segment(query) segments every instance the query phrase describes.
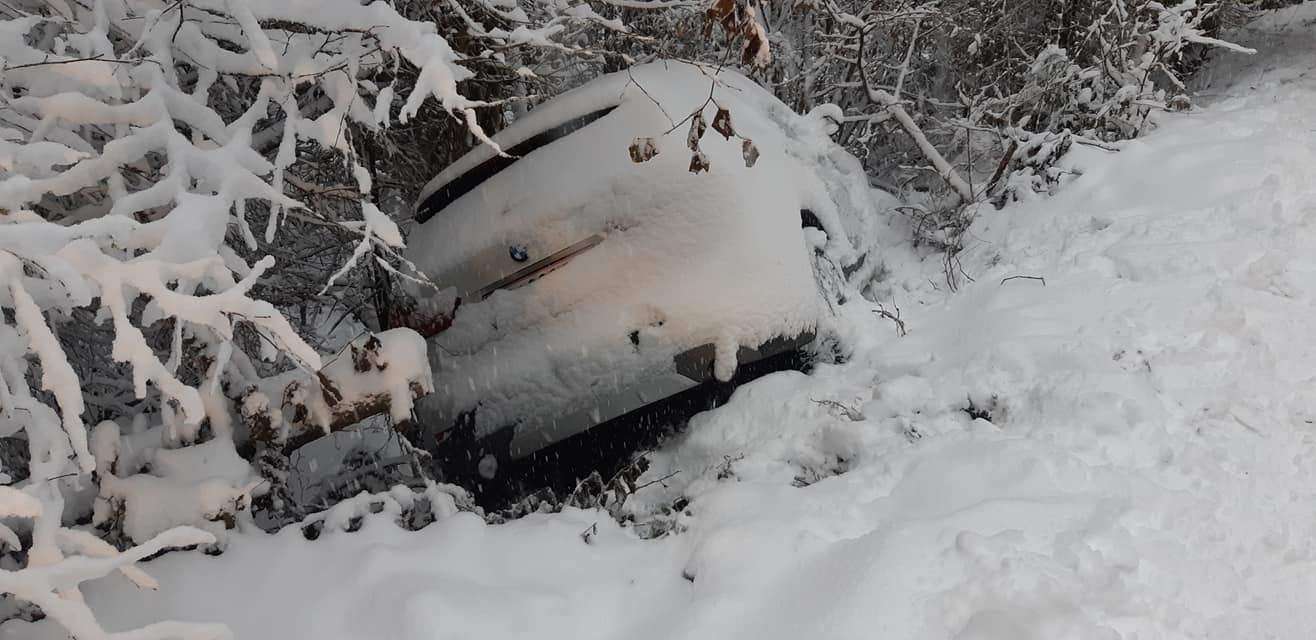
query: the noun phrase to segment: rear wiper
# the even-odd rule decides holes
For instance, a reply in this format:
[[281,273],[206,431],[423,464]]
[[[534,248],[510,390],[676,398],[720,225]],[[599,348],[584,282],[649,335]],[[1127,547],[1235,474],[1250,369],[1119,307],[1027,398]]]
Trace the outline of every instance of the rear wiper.
[[522,268],[479,289],[474,295],[478,300],[484,300],[494,292],[501,289],[515,289],[529,284],[566,263],[572,258],[601,243],[605,237],[601,234],[594,234],[585,239]]

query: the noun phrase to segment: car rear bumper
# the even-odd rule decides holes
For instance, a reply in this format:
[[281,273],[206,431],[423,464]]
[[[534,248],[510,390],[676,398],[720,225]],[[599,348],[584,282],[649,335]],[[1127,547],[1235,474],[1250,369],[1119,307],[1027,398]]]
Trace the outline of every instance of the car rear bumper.
[[[702,384],[715,381],[713,370],[715,347],[711,342],[679,353],[673,360],[673,370],[644,378],[621,389],[596,395],[592,406],[549,418],[539,417],[536,425],[519,428],[515,425],[508,426],[513,430],[508,453],[511,459],[521,458],[547,446]],[[747,366],[787,352],[798,351],[813,342],[815,336],[811,331],[795,336],[774,338],[754,348],[740,346],[736,361],[742,366]]]
[[[714,345],[709,343],[683,351],[673,358],[671,367],[655,374],[642,377],[625,386],[594,394],[585,407],[554,414],[552,408],[545,408],[546,414],[524,416],[500,429],[475,433],[478,408],[436,424],[435,416],[421,416],[430,433],[426,440],[436,448],[437,459],[448,468],[445,472],[460,475],[477,475],[476,468],[481,459],[491,456],[499,465],[524,458],[569,438],[610,422],[623,421],[627,416],[692,392],[698,387],[735,386],[718,381],[713,373]],[[812,332],[804,332],[798,335],[773,338],[755,347],[740,347],[737,356],[740,371],[755,371],[753,376],[737,376],[735,381],[743,381],[771,371],[763,367],[776,362],[795,362],[788,356],[802,352],[816,338]]]

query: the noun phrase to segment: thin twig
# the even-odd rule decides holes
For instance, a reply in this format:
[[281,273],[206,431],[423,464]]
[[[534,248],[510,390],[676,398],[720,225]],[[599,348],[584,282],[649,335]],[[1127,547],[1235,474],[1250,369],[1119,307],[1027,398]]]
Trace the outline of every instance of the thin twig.
[[1040,276],[1020,275],[1014,275],[1002,279],[1000,283],[1002,285],[1008,281],[1018,279],[1023,279],[1040,281],[1044,287],[1046,286],[1046,282],[1045,278]]
[[898,99],[903,93],[902,89],[909,67],[919,34],[922,20],[921,17],[915,20],[913,31],[908,48],[895,85],[893,94]]
[[1018,140],[1011,140],[1010,144],[1003,155],[995,171],[989,181],[984,194],[990,196],[1007,169],[1011,160],[1016,152],[1018,147]]
[[3,67],[0,71],[6,72],[16,70],[35,67],[68,64],[83,62],[95,61],[118,64],[135,64],[143,62],[149,62],[159,65],[157,61],[149,59],[123,59],[105,58],[101,53],[94,56],[61,60],[54,60],[29,63]]
[[664,476],[637,486],[633,487],[630,492],[633,495],[641,489],[654,484],[661,484],[665,487],[667,486],[663,483],[681,472],[680,470],[676,470]]
[[893,314],[888,311],[879,303],[878,308],[872,311],[882,317],[893,321],[896,325],[898,335],[902,337],[907,335],[906,325],[900,316],[900,311],[898,307],[895,307],[897,313]]
[[632,67],[628,67],[627,71],[629,79],[627,84],[634,84],[663,114],[672,126],[673,131],[677,125],[670,115],[658,100],[655,99],[647,90],[647,89],[634,78],[632,71]]
[[811,399],[812,402],[821,406],[838,409],[847,419],[853,422],[859,422],[863,421],[867,418],[859,411],[834,400],[828,399],[819,400],[815,399]]

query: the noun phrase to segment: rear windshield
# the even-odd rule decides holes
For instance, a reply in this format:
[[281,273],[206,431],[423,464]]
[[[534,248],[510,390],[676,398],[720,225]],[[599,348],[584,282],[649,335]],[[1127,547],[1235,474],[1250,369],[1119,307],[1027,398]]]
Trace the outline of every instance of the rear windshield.
[[428,196],[419,206],[416,213],[416,220],[422,224],[456,200],[531,152],[586,126],[611,112],[615,105],[579,117],[539,133],[504,151],[507,155],[498,155],[493,157],[447,183]]

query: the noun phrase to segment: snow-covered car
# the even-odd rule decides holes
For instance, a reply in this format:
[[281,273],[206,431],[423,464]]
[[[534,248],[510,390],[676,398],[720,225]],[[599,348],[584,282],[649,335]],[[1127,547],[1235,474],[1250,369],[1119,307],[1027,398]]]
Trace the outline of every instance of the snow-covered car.
[[[430,340],[436,393],[421,402],[417,411],[431,441],[460,441],[484,478],[493,477],[498,465],[708,381],[728,381],[740,366],[805,347],[830,307],[819,287],[858,257],[846,236],[834,197],[838,188],[817,176],[817,158],[840,151],[827,138],[825,117],[799,115],[742,75],[673,62],[651,64],[603,77],[531,110],[493,138],[498,147],[481,145],[436,176],[421,192],[408,257],[441,289],[429,299],[440,308],[456,308],[452,325]],[[708,127],[701,137],[690,134],[695,112]]]

